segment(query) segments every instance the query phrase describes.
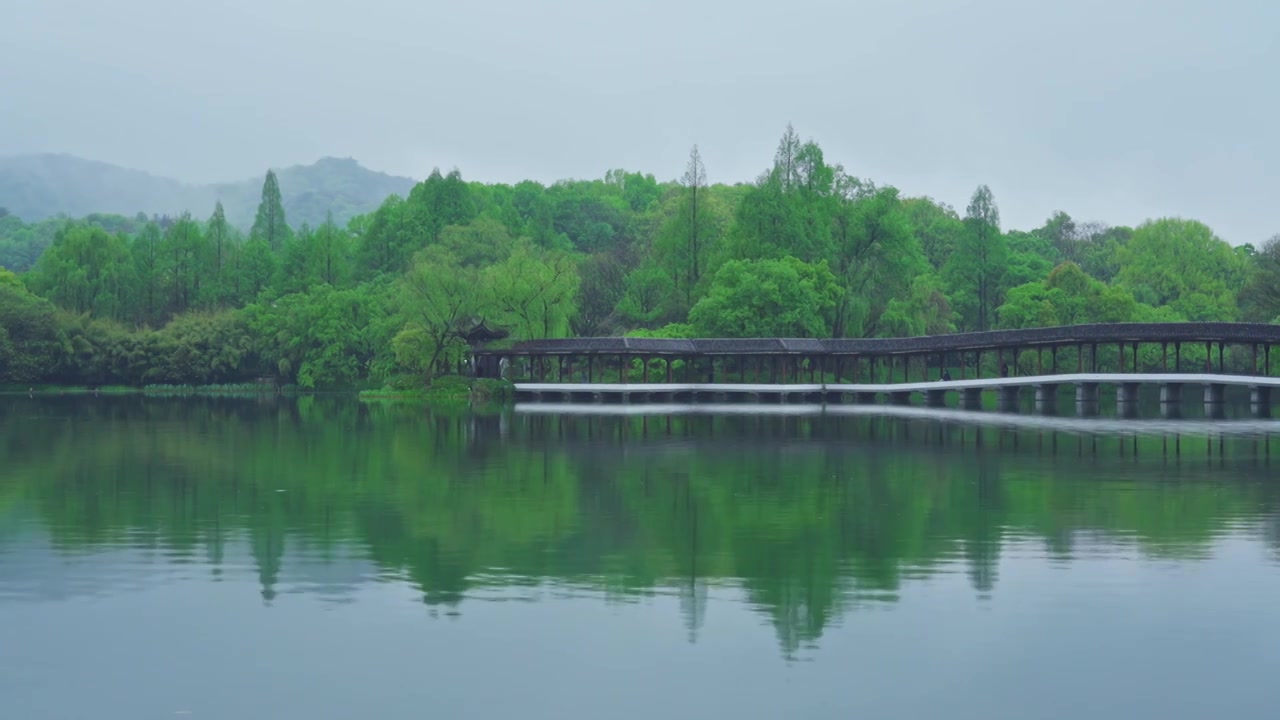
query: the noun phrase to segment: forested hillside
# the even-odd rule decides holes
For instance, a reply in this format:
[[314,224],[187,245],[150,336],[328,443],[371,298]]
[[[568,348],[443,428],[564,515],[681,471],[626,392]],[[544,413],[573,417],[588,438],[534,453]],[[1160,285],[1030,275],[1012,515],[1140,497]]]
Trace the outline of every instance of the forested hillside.
[[[29,155],[0,158],[0,204],[8,213],[36,226],[51,218],[114,214],[128,217],[177,216],[184,212],[205,213],[219,201],[223,204],[229,223],[246,231],[254,219],[262,179],[206,185],[192,185],[104,163],[63,155]],[[277,171],[284,189],[283,204],[294,223],[320,224],[330,212],[342,224],[359,214],[373,211],[391,194],[406,194],[415,181],[368,170],[351,159],[324,158],[311,165],[290,167]],[[13,236],[0,231],[0,242]]]
[[206,219],[185,214],[163,222],[96,218],[57,226],[48,249],[23,277],[0,271],[0,383],[231,383],[267,375],[306,388],[382,384],[413,386],[453,367],[465,348],[460,335],[480,322],[509,331],[511,339],[631,333],[665,336],[871,337],[1111,321],[1280,320],[1280,236],[1260,247],[1231,247],[1198,221],[1164,217],[1133,228],[1078,222],[1059,212],[1033,231],[1005,231],[991,190],[979,185],[963,211],[854,176],[788,127],[770,164],[753,184],[711,185],[696,146],[678,183],[659,183],[652,175],[612,170],[602,180],[506,185],[465,182],[457,171],[432,177],[347,223],[290,224],[283,179],[268,172],[250,232],[240,233],[219,204]]

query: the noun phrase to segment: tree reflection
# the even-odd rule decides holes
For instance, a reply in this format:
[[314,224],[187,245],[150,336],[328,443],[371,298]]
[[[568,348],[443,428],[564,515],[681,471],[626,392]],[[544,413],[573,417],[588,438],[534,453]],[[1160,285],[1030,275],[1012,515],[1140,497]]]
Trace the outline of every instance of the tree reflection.
[[1172,439],[1166,435],[1117,437],[886,417],[691,416],[662,417],[446,414],[411,405],[367,405],[339,398],[310,397],[297,401],[106,399],[7,399],[0,420],[0,450],[7,479],[0,484],[0,543],[7,543],[3,517],[19,505],[33,507],[58,548],[68,551],[146,543],[178,557],[202,556],[217,574],[231,540],[245,537],[254,557],[264,603],[277,599],[283,571],[307,547],[352,550],[415,587],[426,605],[459,608],[482,586],[550,583],[594,587],[611,594],[665,590],[676,594],[690,643],[695,642],[708,612],[711,586],[736,585],[773,624],[787,656],[819,641],[825,629],[863,602],[893,602],[909,578],[963,570],[979,597],[999,592],[998,561],[1010,542],[1036,537],[1050,556],[1069,563],[1083,542],[1134,542],[1148,554],[1197,558],[1243,518],[1265,520],[1258,534],[1279,548],[1270,460],[1280,442],[1270,437]]

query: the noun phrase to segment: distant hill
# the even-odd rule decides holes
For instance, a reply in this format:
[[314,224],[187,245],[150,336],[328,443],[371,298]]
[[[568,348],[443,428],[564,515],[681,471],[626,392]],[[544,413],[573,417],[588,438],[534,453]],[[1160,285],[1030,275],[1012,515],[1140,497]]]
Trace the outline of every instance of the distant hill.
[[[126,168],[67,155],[45,154],[0,157],[0,206],[28,223],[60,215],[80,217],[95,213],[176,215],[188,210],[195,218],[204,219],[211,215],[216,201],[222,202],[229,221],[246,231],[253,222],[260,196],[264,174],[240,182],[204,185],[193,185]],[[277,169],[288,222],[296,228],[305,223],[318,226],[331,211],[336,222],[344,223],[353,216],[374,210],[391,194],[407,195],[416,182],[409,178],[393,176],[366,169],[353,159],[324,158],[311,165]]]

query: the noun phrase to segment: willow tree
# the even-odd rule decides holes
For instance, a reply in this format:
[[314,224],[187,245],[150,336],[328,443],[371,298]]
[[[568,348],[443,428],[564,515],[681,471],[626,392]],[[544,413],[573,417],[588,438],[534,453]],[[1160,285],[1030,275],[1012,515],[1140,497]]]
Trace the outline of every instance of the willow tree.
[[397,361],[403,368],[429,376],[438,370],[442,360],[448,360],[465,350],[465,342],[460,338],[466,327],[481,311],[485,296],[478,269],[462,265],[453,254],[442,248],[433,246],[418,252],[408,270],[400,279],[398,298],[405,325],[392,341]]
[[563,253],[543,251],[526,243],[517,247],[508,260],[485,269],[482,276],[489,295],[488,301],[496,323],[511,330],[514,339],[540,339],[568,336],[570,329],[570,321],[576,313],[580,282],[577,264],[571,256]]

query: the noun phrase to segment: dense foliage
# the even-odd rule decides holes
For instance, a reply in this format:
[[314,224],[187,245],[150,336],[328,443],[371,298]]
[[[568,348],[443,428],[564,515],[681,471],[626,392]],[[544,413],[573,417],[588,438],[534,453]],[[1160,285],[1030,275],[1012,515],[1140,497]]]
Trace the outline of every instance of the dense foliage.
[[465,182],[457,171],[433,174],[403,197],[391,196],[376,211],[339,223],[288,225],[281,178],[268,172],[252,229],[243,236],[218,204],[208,219],[97,216],[27,225],[0,210],[0,261],[25,275],[0,282],[0,383],[232,383],[267,377],[308,388],[419,382],[457,369],[465,356],[464,334],[480,324],[508,332],[511,339],[628,333],[655,335],[853,337],[897,336],[1091,322],[1280,319],[1280,235],[1260,247],[1232,247],[1199,222],[1171,217],[1132,228],[1079,223],[1059,212],[1031,232],[1002,230],[996,198],[987,186],[978,186],[963,214],[927,198],[903,198],[898,190],[855,177],[788,126],[769,168],[752,184],[713,185],[696,146],[679,182],[659,183],[653,176],[612,170],[602,180],[504,185]]

